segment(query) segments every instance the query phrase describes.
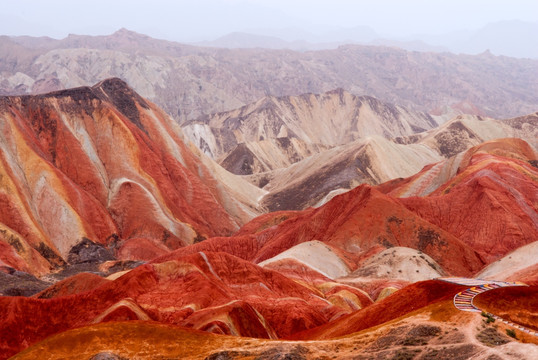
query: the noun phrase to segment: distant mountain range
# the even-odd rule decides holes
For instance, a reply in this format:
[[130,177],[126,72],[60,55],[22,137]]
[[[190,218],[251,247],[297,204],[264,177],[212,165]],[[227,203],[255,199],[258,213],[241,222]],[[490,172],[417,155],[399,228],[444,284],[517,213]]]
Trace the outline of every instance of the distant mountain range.
[[301,52],[288,50],[252,49],[222,49],[187,45],[156,39],[123,29],[109,36],[87,36],[71,35],[63,39],[0,36],[0,95],[33,94],[73,87],[93,85],[105,78],[118,77],[126,81],[143,96],[155,102],[180,123],[195,119],[201,115],[231,110],[256,101],[266,96],[282,96],[321,93],[340,88],[356,95],[372,96],[384,102],[403,106],[411,110],[439,114],[453,113],[453,108],[496,117],[514,117],[534,112],[538,103],[538,60],[518,59],[484,53],[477,55],[456,55],[448,53],[415,52],[384,46],[345,45],[336,49]]
[[344,28],[320,34],[315,34],[297,29],[264,29],[230,33],[211,41],[198,42],[197,45],[227,48],[249,48],[290,49],[300,51],[306,51],[326,49],[333,49],[345,44],[378,45],[395,47],[411,51],[436,52],[448,52],[470,54],[478,54],[488,50],[496,55],[501,55],[519,58],[538,58],[538,23],[513,20],[491,23],[482,28],[475,30],[465,30],[438,35],[419,34],[400,38],[392,36],[384,36],[377,33],[371,28],[362,26],[351,28]]
[[316,40],[315,36],[308,36],[309,40],[300,39],[294,40],[285,40],[276,36],[249,33],[247,32],[234,32],[210,41],[205,41],[192,44],[194,45],[220,48],[241,49],[255,48],[264,49],[287,49],[297,51],[311,51],[337,49],[339,46],[352,44],[361,45],[385,46],[399,48],[410,51],[450,52],[449,48],[441,46],[434,46],[420,40],[403,40],[385,39],[378,36],[361,36],[355,33],[351,33],[349,37],[342,37],[346,40],[328,40],[333,37],[328,37],[326,41]]

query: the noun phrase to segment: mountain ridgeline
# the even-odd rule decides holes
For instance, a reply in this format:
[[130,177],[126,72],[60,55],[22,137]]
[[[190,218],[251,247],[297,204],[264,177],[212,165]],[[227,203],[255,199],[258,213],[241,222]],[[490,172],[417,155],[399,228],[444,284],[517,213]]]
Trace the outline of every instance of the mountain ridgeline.
[[120,77],[144,97],[154,102],[179,122],[196,119],[201,115],[231,110],[249,104],[266,96],[283,96],[325,92],[341,87],[354,94],[372,96],[386,102],[401,105],[413,110],[440,114],[451,113],[455,110],[503,118],[517,116],[534,112],[538,103],[538,60],[512,58],[485,53],[477,55],[457,55],[448,53],[414,52],[391,47],[376,46],[344,45],[332,50],[298,52],[287,50],[247,49],[222,49],[198,47],[160,40],[123,29],[107,36],[91,36],[71,35],[61,40],[25,37],[0,37],[0,47],[5,50],[0,54],[0,94],[7,95],[35,94],[59,89],[93,85],[105,78]]
[[233,173],[244,175],[272,170],[288,166],[309,156],[333,147],[371,136],[390,138],[409,135],[437,127],[443,119],[439,117],[435,118],[428,114],[411,111],[402,107],[384,103],[374,98],[354,96],[340,88],[323,94],[307,94],[299,96],[276,97],[265,97],[253,103],[235,110],[205,116],[183,124],[182,128],[188,138],[203,151]]

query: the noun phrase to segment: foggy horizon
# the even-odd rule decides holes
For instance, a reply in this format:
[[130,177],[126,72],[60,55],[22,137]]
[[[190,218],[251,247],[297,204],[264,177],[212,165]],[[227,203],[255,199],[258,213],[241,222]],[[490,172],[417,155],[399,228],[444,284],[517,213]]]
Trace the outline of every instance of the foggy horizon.
[[[0,35],[17,36],[25,35],[37,37],[46,36],[61,40],[70,34],[83,35],[109,35],[123,28],[156,38],[185,43],[204,43],[210,46],[229,46],[211,42],[232,33],[247,33],[279,39],[286,42],[301,41],[314,44],[345,43],[344,42],[407,47],[397,42],[422,41],[426,46],[415,47],[408,45],[407,50],[420,50],[446,51],[474,54],[490,49],[496,55],[538,58],[538,53],[534,49],[538,38],[538,2],[527,0],[506,1],[502,0],[451,1],[399,0],[364,1],[342,0],[291,0],[218,0],[180,1],[156,0],[151,2],[118,0],[112,1],[95,0],[89,7],[63,0],[40,2],[29,0],[20,0],[2,8],[0,12]],[[250,41],[260,41],[250,45],[264,47],[264,38]]]
[[506,1],[493,1],[479,0],[470,2],[461,0],[450,1],[398,0],[364,1],[342,0],[316,0],[312,1],[302,0],[285,1],[281,0],[222,0],[178,1],[156,0],[151,2],[118,0],[113,2],[97,0],[89,7],[63,0],[40,2],[28,0],[19,0],[0,10],[0,17],[4,19],[0,25],[0,34],[12,36],[24,35],[35,36],[47,36],[58,39],[64,38],[69,34],[92,35],[106,35],[123,28],[176,41],[198,41],[211,40],[232,32],[247,32],[262,29],[274,29],[297,28],[314,33],[340,28],[368,27],[383,37],[406,37],[422,35],[443,35],[451,32],[477,30],[491,23],[507,21],[538,22],[538,2],[526,0]]

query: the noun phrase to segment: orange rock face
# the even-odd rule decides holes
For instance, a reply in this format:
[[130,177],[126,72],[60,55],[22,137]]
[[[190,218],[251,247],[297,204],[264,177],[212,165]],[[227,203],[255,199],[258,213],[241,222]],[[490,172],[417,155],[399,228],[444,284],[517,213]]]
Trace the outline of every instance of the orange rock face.
[[402,316],[414,310],[422,308],[434,303],[450,299],[459,291],[465,289],[465,287],[440,281],[427,281],[413,284],[388,297],[382,301],[372,305],[361,311],[348,315],[337,320],[314,329],[297,334],[292,338],[305,340],[318,339],[327,339],[342,336],[363,330]]
[[172,120],[153,105],[140,97],[119,79],[109,79],[91,88],[72,89],[39,96],[9,97],[0,98],[0,175],[0,224],[6,228],[5,241],[11,245],[15,252],[3,251],[0,260],[10,266],[37,274],[42,274],[65,263],[71,247],[84,238],[107,246],[114,240],[114,246],[131,259],[134,254],[132,250],[121,250],[124,243],[129,247],[129,240],[139,238],[149,239],[154,245],[147,245],[152,256],[213,236],[229,235],[249,217],[245,212],[241,213],[239,202],[226,193],[196,155],[185,146]]

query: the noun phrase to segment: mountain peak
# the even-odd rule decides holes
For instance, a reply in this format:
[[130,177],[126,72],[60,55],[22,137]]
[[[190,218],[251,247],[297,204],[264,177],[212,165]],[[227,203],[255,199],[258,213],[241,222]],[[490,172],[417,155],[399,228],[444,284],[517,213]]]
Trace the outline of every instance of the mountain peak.
[[134,32],[126,28],[123,27],[119,29],[113,34],[131,33]]
[[136,105],[137,104],[147,109],[149,106],[146,101],[131,88],[126,82],[121,79],[115,77],[113,78],[105,79],[93,87],[93,89],[101,92],[110,101],[133,123],[138,127],[145,132],[146,131],[140,121],[138,109]]
[[112,36],[123,36],[121,37],[128,36],[133,36],[142,37],[144,36],[136,32],[123,27],[121,28],[112,34]]
[[100,82],[93,86],[94,89],[112,89],[126,91],[133,91],[125,81],[117,77],[111,77],[113,78],[108,78]]
[[327,94],[334,94],[342,96],[342,95],[350,93],[348,91],[340,87],[338,88],[336,88],[327,92]]

